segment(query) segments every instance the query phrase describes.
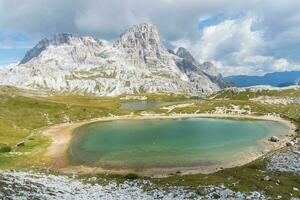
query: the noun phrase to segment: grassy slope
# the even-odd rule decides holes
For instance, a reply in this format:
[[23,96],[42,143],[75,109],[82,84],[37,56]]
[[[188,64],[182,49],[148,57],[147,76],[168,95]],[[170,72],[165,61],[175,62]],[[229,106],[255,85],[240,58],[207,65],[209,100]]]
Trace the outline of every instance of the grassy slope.
[[[21,167],[27,167],[33,164],[31,161],[35,161],[39,162],[41,160],[38,159],[45,149],[49,142],[49,139],[40,134],[43,128],[68,121],[75,121],[94,118],[102,116],[108,116],[109,113],[116,114],[128,114],[128,111],[124,111],[118,110],[119,102],[116,98],[91,98],[71,96],[45,97],[34,97],[25,96],[17,90],[4,88],[0,88],[0,146],[7,145],[13,147],[13,152],[20,152],[24,155],[15,155],[0,153],[0,168]],[[25,147],[16,147],[16,143],[25,141]]]
[[[66,120],[74,121],[110,115],[109,113],[117,115],[128,114],[132,111],[118,109],[121,102],[120,98],[110,98],[70,96],[59,96],[43,97],[32,94],[25,93],[17,89],[4,87],[0,89],[0,146],[6,144],[13,147],[13,152],[19,152],[23,155],[12,155],[8,153],[0,153],[0,168],[12,169],[19,168],[27,168],[42,162],[42,155],[50,141],[49,139],[41,135],[41,131],[51,125],[65,122]],[[218,184],[224,184],[234,190],[249,191],[255,190],[260,191],[265,190],[269,196],[279,194],[284,197],[288,197],[292,191],[292,186],[300,187],[299,177],[288,173],[276,173],[264,171],[266,161],[263,159],[259,159],[245,166],[228,169],[209,175],[188,175],[184,176],[176,175],[168,178],[152,179],[158,187],[162,187],[166,185],[180,185],[189,187],[200,192],[199,186],[203,185]],[[196,111],[201,112],[211,112],[217,107],[235,105],[246,106],[250,106],[252,111],[258,114],[273,113],[277,113],[291,120],[300,125],[300,118],[299,105],[267,105],[254,102],[248,99],[263,95],[279,97],[300,97],[300,91],[292,90],[290,91],[265,91],[254,93],[249,91],[237,93],[228,91],[224,91],[207,100],[186,99],[182,96],[166,95],[155,95],[151,94],[147,95],[148,99],[159,99],[165,101],[172,101],[178,103],[194,103],[194,105],[186,108],[177,108],[171,112],[195,113]],[[273,181],[268,182],[260,180],[267,175],[271,176]],[[14,146],[20,141],[25,141],[26,145],[23,148]],[[166,111],[158,108],[150,110],[157,113]],[[276,185],[276,180],[280,180],[280,186]],[[140,114],[136,110],[135,114]]]

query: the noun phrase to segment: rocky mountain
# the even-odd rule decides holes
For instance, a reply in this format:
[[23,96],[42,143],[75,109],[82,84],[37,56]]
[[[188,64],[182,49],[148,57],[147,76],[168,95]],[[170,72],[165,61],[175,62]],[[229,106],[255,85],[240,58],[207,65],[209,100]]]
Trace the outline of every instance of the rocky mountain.
[[208,77],[209,77],[212,82],[217,83],[220,87],[221,88],[230,87],[228,86],[233,86],[230,81],[225,81],[220,73],[218,72],[216,67],[210,62],[205,62],[201,64],[195,60],[195,59],[190,52],[186,49],[182,47],[179,47],[176,53],[176,55],[182,59],[181,61],[176,64],[180,67],[182,64],[185,65],[184,69],[193,68],[194,70],[198,70],[198,73],[203,73]]
[[203,96],[210,94],[228,86],[228,84],[216,70],[211,63],[199,64],[185,48],[179,48],[176,53],[165,48],[160,40],[158,31],[154,25],[147,23],[142,23],[131,28],[121,35],[115,43],[111,45],[92,37],[81,37],[66,33],[55,34],[52,39],[43,39],[32,49],[26,53],[25,57],[21,61],[19,65],[11,68],[0,82],[3,85],[11,85],[23,88],[40,89],[57,92],[67,92],[105,96],[113,96],[122,94],[145,93],[181,93],[190,95]]

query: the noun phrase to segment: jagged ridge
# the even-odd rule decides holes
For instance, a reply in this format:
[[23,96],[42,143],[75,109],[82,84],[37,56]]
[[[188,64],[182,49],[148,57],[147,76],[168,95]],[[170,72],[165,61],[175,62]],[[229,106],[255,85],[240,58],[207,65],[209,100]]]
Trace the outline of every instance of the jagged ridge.
[[73,92],[82,94],[105,95],[114,95],[140,93],[182,93],[190,95],[202,96],[210,94],[227,86],[227,84],[211,63],[199,64],[186,49],[180,47],[176,53],[165,48],[160,40],[158,32],[154,25],[147,23],[142,23],[131,28],[121,35],[119,39],[112,45],[106,44],[93,37],[81,37],[66,33],[55,34],[52,39],[43,39],[32,49],[28,51],[18,66],[12,68],[0,82],[1,84],[12,85],[23,88],[30,88],[43,89],[58,92]]

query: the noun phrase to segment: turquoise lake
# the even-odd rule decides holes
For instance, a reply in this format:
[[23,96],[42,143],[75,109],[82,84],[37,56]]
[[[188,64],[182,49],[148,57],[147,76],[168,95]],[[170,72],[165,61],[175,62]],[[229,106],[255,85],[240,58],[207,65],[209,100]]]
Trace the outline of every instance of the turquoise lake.
[[260,141],[266,139],[273,135],[280,136],[287,132],[287,126],[281,123],[270,121],[246,120],[212,119],[204,118],[192,118],[188,119],[141,120],[131,120],[104,122],[99,122],[85,125],[76,129],[69,148],[69,156],[71,164],[106,168],[127,169],[158,168],[186,167],[201,166],[212,166],[242,159],[244,154],[253,150],[259,151],[265,148]]

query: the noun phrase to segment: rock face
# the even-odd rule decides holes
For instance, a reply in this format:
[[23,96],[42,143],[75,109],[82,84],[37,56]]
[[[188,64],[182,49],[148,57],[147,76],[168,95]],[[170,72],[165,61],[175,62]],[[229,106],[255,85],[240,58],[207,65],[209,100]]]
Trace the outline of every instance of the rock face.
[[198,63],[196,61],[189,51],[188,51],[184,48],[183,47],[179,47],[176,53],[176,55],[186,60],[187,61],[191,61],[189,62],[196,64],[194,63]]
[[63,33],[55,34],[52,39],[43,39],[32,49],[28,51],[18,66],[12,67],[2,80],[0,78],[0,84],[5,85],[10,85],[23,88],[40,89],[57,92],[67,92],[105,96],[113,96],[123,94],[148,93],[178,93],[199,96],[203,96],[208,95],[221,89],[229,85],[216,70],[211,63],[199,64],[186,49],[181,48],[175,53],[165,48],[161,42],[159,36],[158,31],[154,25],[146,23],[142,23],[131,28],[121,35],[119,39],[111,46],[93,37],[80,37],[67,33]]

